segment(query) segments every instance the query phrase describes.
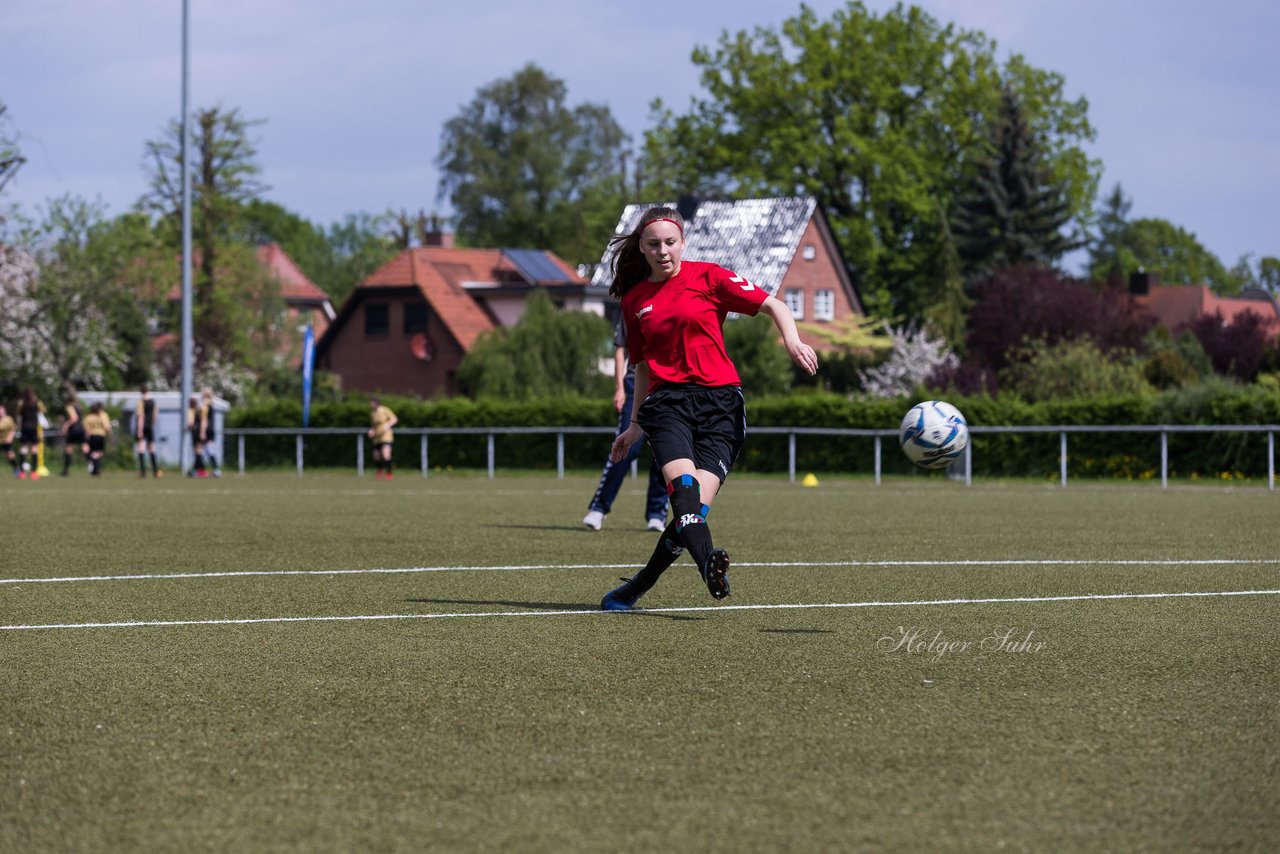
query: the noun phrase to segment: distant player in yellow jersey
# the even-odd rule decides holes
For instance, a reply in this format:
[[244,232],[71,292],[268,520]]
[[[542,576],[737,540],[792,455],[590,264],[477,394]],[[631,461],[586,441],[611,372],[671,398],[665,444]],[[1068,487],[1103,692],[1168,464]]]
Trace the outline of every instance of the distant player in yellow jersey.
[[104,410],[102,402],[95,402],[91,407],[89,413],[84,416],[84,429],[87,436],[89,449],[90,471],[91,475],[96,476],[101,475],[101,462],[105,452],[107,438],[113,433],[109,416]]
[[393,479],[392,460],[393,430],[399,419],[391,409],[381,404],[379,398],[370,398],[371,416],[371,427],[368,433],[373,445],[373,455],[376,465],[376,479]]
[[18,473],[18,463],[13,447],[14,440],[16,433],[16,424],[13,418],[8,415],[4,406],[0,404],[0,450],[4,455],[15,475]]

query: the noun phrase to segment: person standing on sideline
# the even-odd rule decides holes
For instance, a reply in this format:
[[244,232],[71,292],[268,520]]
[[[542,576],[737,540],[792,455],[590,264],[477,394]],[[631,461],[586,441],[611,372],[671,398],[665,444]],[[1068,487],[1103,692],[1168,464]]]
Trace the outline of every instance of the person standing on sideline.
[[[589,529],[600,530],[624,481],[629,467],[639,454],[640,446],[638,441],[624,460],[616,464],[607,458],[597,487],[582,523]],[[620,415],[615,437],[630,425],[634,391],[634,369],[627,356],[626,326],[620,315],[614,326],[615,359],[614,364],[615,390],[613,400],[614,408]],[[660,531],[665,529],[668,502],[665,484],[655,462],[651,461],[645,514],[649,530]]]
[[201,444],[206,461],[214,477],[221,477],[221,472],[217,456],[214,452],[216,447],[215,410],[212,390],[206,387],[202,392],[198,416]]
[[13,418],[8,415],[4,406],[0,404],[0,447],[15,476],[18,472],[18,465],[13,446],[14,440],[17,430],[17,426]]
[[199,398],[192,396],[189,401],[186,420],[188,432],[190,436],[193,454],[193,468],[186,473],[188,477],[208,478],[208,472],[205,466],[204,451],[200,421],[200,411]]
[[101,473],[101,463],[105,452],[107,439],[111,435],[112,431],[109,415],[105,412],[102,402],[96,402],[91,405],[90,412],[84,417],[84,428],[88,441],[90,474],[98,477]]
[[733,272],[711,263],[684,260],[684,220],[675,209],[660,207],[646,210],[634,232],[611,239],[617,249],[612,262],[611,295],[620,300],[636,384],[631,424],[614,440],[610,459],[619,463],[645,434],[667,484],[673,516],[644,568],[602,598],[602,610],[627,611],[687,549],[714,600],[730,595],[727,550],[715,547],[706,517],[745,440],[746,414],[740,379],[723,343],[723,327],[728,311],[749,315],[763,313],[771,318],[792,361],[812,376],[819,366],[814,349],[802,341],[788,306]]
[[371,416],[371,427],[367,433],[373,445],[373,455],[376,466],[375,479],[393,480],[392,460],[393,429],[398,423],[397,415],[388,407],[383,406],[378,398],[370,398]]
[[87,441],[83,419],[84,414],[82,406],[76,394],[74,387],[67,385],[66,389],[67,395],[62,426],[62,432],[64,440],[64,466],[60,476],[68,476],[76,445],[80,447],[82,455],[88,461],[90,449]]
[[135,447],[139,468],[139,477],[146,478],[146,462],[149,455],[153,476],[157,478],[162,477],[162,471],[158,468],[155,445],[156,404],[147,387],[143,385],[140,390],[140,396],[135,408],[133,420],[133,431],[136,441]]
[[[23,480],[29,476],[32,481],[40,479],[38,450],[40,439],[41,419],[45,412],[44,404],[39,399],[31,386],[26,386],[17,408],[17,418],[20,436],[18,477]],[[28,461],[33,454],[35,459]]]

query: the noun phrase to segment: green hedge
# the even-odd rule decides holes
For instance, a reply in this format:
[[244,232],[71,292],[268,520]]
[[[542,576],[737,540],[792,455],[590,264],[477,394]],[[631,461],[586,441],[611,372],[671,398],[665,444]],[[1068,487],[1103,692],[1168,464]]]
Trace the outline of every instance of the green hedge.
[[[1107,425],[1280,424],[1280,395],[1259,387],[1238,388],[1223,386],[1153,396],[1029,403],[1012,397],[951,397],[972,425]],[[383,400],[397,412],[401,427],[614,426],[617,418],[608,400],[564,398],[537,402]],[[796,394],[748,399],[748,420],[752,426],[895,429],[914,399],[852,401],[834,394]],[[1169,434],[1170,474],[1175,477],[1226,478],[1266,476],[1267,440],[1265,433]],[[1073,433],[1068,436],[1069,475],[1135,478],[1159,477],[1159,436],[1147,433]],[[973,472],[979,476],[1058,477],[1059,435],[1053,434],[990,434],[974,436]],[[797,438],[797,470],[869,474],[875,469],[873,438],[803,436]],[[494,443],[497,467],[554,471],[556,463],[556,436],[497,436]],[[430,437],[429,457],[432,468],[484,469],[487,464],[487,438],[483,435]],[[748,443],[736,467],[739,471],[778,472],[788,469],[788,437],[749,432]],[[295,427],[301,424],[301,406],[293,401],[233,409],[228,415],[227,427]],[[308,437],[306,445],[306,466],[354,467],[355,437]],[[245,462],[249,467],[292,466],[295,456],[293,437],[247,437]],[[565,466],[571,469],[597,469],[601,464],[612,440],[608,434],[565,435]],[[370,410],[365,400],[350,400],[343,403],[313,405],[310,426],[366,428]],[[882,470],[887,474],[927,474],[907,462],[891,440],[882,440]],[[396,457],[401,468],[418,467],[419,439],[404,435],[397,442]],[[228,465],[234,465],[234,440],[227,444]]]

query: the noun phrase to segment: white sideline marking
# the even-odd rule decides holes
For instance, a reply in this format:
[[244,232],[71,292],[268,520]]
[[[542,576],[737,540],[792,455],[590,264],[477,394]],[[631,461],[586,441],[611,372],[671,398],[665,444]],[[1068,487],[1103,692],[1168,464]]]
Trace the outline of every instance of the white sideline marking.
[[[831,609],[848,608],[1033,603],[1115,600],[1278,595],[1278,589],[1208,592],[1090,594],[1056,596],[896,601],[697,606],[638,609],[630,613],[668,613],[722,611]],[[0,626],[0,630],[9,631],[59,629],[208,626],[221,625],[243,625],[273,623],[312,623],[501,617],[602,616],[617,613],[584,608],[575,610],[563,610],[370,615],[157,621],[134,621],[70,624],[12,625]]]
[[[639,564],[562,564],[475,566],[447,566],[314,570],[259,570],[58,577],[0,579],[0,584],[25,584],[250,577],[257,576],[321,576],[375,574],[409,574],[441,572],[483,571],[506,572],[567,569],[635,569]],[[734,568],[754,567],[793,568],[838,567],[869,568],[890,567],[1051,566],[1124,566],[1273,565],[1280,564],[1280,559],[1187,559],[1183,560],[1143,559],[1125,560],[1030,559],[1026,560],[983,560],[927,561],[897,560],[875,561],[759,562],[736,562]]]

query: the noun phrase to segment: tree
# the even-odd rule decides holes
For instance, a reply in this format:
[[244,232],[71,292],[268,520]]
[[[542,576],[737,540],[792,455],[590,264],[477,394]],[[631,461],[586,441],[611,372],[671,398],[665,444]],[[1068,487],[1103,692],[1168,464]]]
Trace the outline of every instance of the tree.
[[538,289],[531,294],[519,321],[512,328],[499,328],[483,334],[458,367],[457,379],[463,393],[473,398],[494,397],[523,400],[561,395],[608,396],[612,383],[599,369],[601,358],[612,353],[611,327],[602,317],[587,312],[558,310],[544,290]]
[[931,337],[924,329],[907,327],[887,330],[892,346],[888,359],[880,364],[861,372],[860,376],[863,389],[868,396],[878,398],[893,398],[910,394],[925,385],[927,380],[937,372],[954,368],[959,361],[948,347],[944,339]]
[[1098,233],[1090,245],[1089,277],[1092,281],[1119,284],[1124,283],[1128,271],[1136,269],[1136,263],[1126,245],[1126,234],[1129,224],[1128,219],[1133,201],[1126,196],[1118,182],[1104,200],[1097,217]]
[[1153,391],[1144,374],[1143,365],[1132,350],[1121,350],[1105,353],[1086,336],[1049,344],[1042,340],[1024,342],[1000,373],[1001,389],[1018,395],[1030,402],[1069,398],[1141,395]]
[[976,286],[976,303],[970,313],[965,362],[978,369],[998,372],[1018,356],[1024,339],[1041,341],[1050,346],[1062,341],[1087,337],[1104,353],[1127,349],[1140,350],[1144,336],[1154,323],[1154,319],[1131,311],[1125,291],[1115,288],[1099,289],[1044,268],[1024,267],[999,269]]
[[0,100],[0,193],[4,190],[7,184],[25,161],[17,143],[16,133],[9,128],[9,121],[6,117],[7,106]]
[[0,318],[0,367],[16,380],[36,386],[48,394],[69,383],[81,388],[120,388],[148,381],[151,356],[146,321],[135,294],[134,281],[146,275],[145,259],[154,243],[146,218],[131,214],[110,221],[103,219],[101,206],[69,196],[50,202],[44,221],[22,236],[23,248],[12,249],[0,263]]
[[315,284],[327,293],[335,306],[340,305],[363,279],[396,254],[396,245],[387,234],[389,219],[386,215],[374,216],[366,213],[350,214],[325,229],[272,202],[255,199],[246,204],[244,212],[244,237],[249,243],[277,242]]
[[[257,276],[238,258],[223,259],[236,237],[241,236],[245,206],[267,188],[258,179],[261,170],[256,161],[256,146],[249,136],[250,128],[262,122],[243,119],[237,108],[227,111],[217,107],[196,111],[192,131],[192,243],[198,271],[193,284],[193,314],[199,359],[223,358],[234,361],[246,355],[237,345],[244,339],[237,332],[251,321],[252,301],[266,277]],[[165,137],[145,143],[151,188],[141,204],[160,215],[162,232],[171,246],[179,246],[182,192],[181,180],[182,126],[176,119],[169,124]]]
[[1072,217],[1087,216],[1099,166],[1085,156],[1079,145],[1093,137],[1085,102],[1064,99],[1061,76],[1037,71],[1015,56],[1001,73],[992,44],[981,34],[944,26],[918,8],[899,5],[878,18],[853,1],[824,22],[807,6],[776,31],[724,33],[715,49],[699,48],[693,54],[706,93],[679,116],[655,104],[656,125],[646,135],[642,165],[647,197],[672,197],[684,194],[814,195],[823,207],[871,313],[917,317],[938,297],[936,262],[941,231],[954,192],[999,111],[1001,85],[1007,85],[1023,99],[1029,125],[1044,142],[1053,182],[1064,189]]
[[1219,259],[1196,239],[1195,235],[1166,220],[1157,218],[1140,218],[1124,224],[1116,233],[1110,245],[1114,264],[1107,268],[1108,277],[1114,279],[1117,265],[1125,279],[1131,273],[1142,271],[1155,274],[1160,281],[1169,283],[1208,284],[1215,292],[1225,295],[1234,295],[1240,291],[1240,282],[1227,270]]
[[1000,116],[989,132],[987,156],[980,160],[954,204],[951,223],[957,237],[957,250],[968,274],[981,274],[995,267],[1029,264],[1051,267],[1067,252],[1079,247],[1083,242],[1062,232],[1072,216],[1065,189],[1054,182],[1039,143],[1027,121],[1019,96],[1008,87],[1002,90]]
[[1184,326],[1200,343],[1218,373],[1247,382],[1254,382],[1262,368],[1270,347],[1274,347],[1274,335],[1261,315],[1252,311],[1244,311],[1228,323],[1220,312],[1200,317]]
[[441,171],[439,197],[448,197],[456,213],[455,232],[461,243],[477,246],[550,249],[570,261],[598,260],[622,205],[623,177],[620,171],[626,137],[606,106],[587,104],[569,108],[565,84],[530,63],[508,80],[500,80],[480,89],[473,101],[445,124],[438,161]]

